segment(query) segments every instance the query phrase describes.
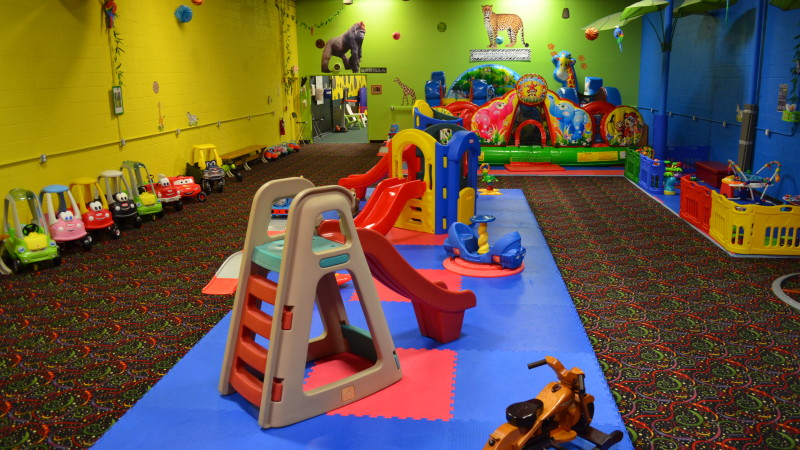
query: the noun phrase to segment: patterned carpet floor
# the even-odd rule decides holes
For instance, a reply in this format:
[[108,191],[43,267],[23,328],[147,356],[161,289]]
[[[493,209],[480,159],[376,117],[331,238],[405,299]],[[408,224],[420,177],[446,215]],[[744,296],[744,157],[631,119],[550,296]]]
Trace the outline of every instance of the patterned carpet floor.
[[[622,177],[500,177],[495,187],[523,189],[579,311],[632,438],[638,448],[796,448],[800,442],[800,314],[775,298],[769,287],[777,276],[800,271],[800,259],[733,259]],[[88,448],[183,356],[231,308],[232,296],[206,296],[199,292],[227,256],[241,248],[253,192],[270,179],[303,175],[318,185],[333,184],[343,175],[364,172],[376,163],[379,144],[315,144],[270,164],[255,164],[241,183],[230,182],[223,193],[210,195],[208,202],[187,204],[182,212],[169,211],[164,219],[146,223],[141,229],[126,229],[118,242],[102,236],[91,252],[68,251],[61,266],[0,278],[0,447]]]
[[621,177],[501,177],[496,187],[523,189],[578,310],[636,448],[797,448],[800,443],[800,314],[775,297],[770,288],[775,277],[800,271],[800,260],[784,258],[732,258],[696,230]]

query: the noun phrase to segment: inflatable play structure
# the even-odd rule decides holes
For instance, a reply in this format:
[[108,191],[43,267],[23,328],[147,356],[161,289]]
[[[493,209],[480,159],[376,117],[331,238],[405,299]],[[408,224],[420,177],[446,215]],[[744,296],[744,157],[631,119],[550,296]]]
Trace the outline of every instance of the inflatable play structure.
[[[412,198],[408,195],[398,195],[391,201],[387,200],[384,206],[375,209],[376,217],[387,216],[396,217],[394,227],[415,231],[436,234],[445,234],[453,222],[467,222],[475,213],[478,165],[478,159],[481,149],[477,135],[462,128],[454,123],[439,123],[424,130],[410,129],[399,131],[389,142],[387,154],[367,173],[353,175],[340,179],[338,185],[355,191],[357,198],[363,198],[368,187],[376,183],[388,175],[392,179],[398,179],[393,186],[416,185],[422,180],[425,188],[421,195]],[[378,188],[370,198],[383,195]],[[445,144],[441,136],[448,136]],[[403,175],[405,162],[407,175]],[[358,221],[365,210],[356,217]]]
[[623,165],[628,147],[643,145],[646,138],[646,128],[642,116],[636,108],[622,104],[617,89],[602,87],[602,79],[587,76],[583,95],[577,92],[573,60],[568,52],[562,52],[552,57],[555,68],[553,76],[562,85],[557,92],[549,89],[543,76],[535,74],[526,74],[517,79],[514,88],[482,105],[463,100],[450,102],[442,106],[431,107],[426,101],[418,100],[412,109],[413,119],[416,128],[423,129],[440,124],[457,124],[477,135],[481,145],[480,162],[489,164],[546,163],[562,165]]
[[[357,228],[351,214],[352,195],[342,186],[315,187],[308,179],[297,177],[271,181],[263,185],[254,196],[244,246],[218,389],[222,395],[237,393],[258,409],[258,424],[263,428],[286,426],[357,401],[401,380],[401,365],[383,311],[373,278],[411,301],[422,334],[444,344],[460,337],[465,310],[477,304],[473,291],[449,291],[443,282],[429,281],[408,263],[385,237],[373,230]],[[330,361],[367,363],[365,369],[352,371],[329,383],[313,389],[303,388],[308,363]],[[352,324],[342,297],[335,277],[337,270],[351,274],[368,330]],[[271,208],[281,198],[292,198],[285,230],[281,233],[270,232]],[[337,239],[331,240],[317,232],[317,217],[336,212],[340,219]]]

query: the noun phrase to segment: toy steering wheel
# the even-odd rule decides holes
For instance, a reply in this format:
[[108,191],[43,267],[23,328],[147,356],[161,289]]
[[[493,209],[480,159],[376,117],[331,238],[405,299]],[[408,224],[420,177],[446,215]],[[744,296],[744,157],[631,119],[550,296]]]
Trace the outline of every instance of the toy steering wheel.
[[31,233],[40,231],[38,225],[31,223],[32,224],[28,224],[23,227],[22,232],[24,236],[27,236]]

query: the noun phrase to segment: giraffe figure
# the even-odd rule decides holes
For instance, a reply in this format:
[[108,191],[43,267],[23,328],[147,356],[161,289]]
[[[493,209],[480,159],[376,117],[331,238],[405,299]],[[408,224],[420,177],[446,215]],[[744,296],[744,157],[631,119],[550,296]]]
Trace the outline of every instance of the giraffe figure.
[[576,60],[572,58],[571,53],[566,51],[562,51],[552,56],[552,62],[555,67],[553,74],[554,78],[562,84],[562,87],[573,88],[577,88],[576,77],[577,79],[574,67]]
[[398,83],[403,92],[403,97],[400,105],[406,105],[406,98],[411,98],[407,105],[413,105],[416,99],[415,91],[407,85],[401,82],[400,78],[395,78],[394,81]]

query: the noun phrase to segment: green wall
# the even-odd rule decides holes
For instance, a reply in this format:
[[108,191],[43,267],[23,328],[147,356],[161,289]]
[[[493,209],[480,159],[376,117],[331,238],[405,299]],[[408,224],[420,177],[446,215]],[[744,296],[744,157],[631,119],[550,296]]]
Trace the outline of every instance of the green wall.
[[[444,71],[448,86],[462,73],[472,67],[484,64],[501,64],[520,74],[537,73],[545,77],[552,89],[560,87],[552,76],[551,52],[570,51],[575,59],[584,58],[575,65],[581,91],[585,75],[604,78],[604,85],[619,88],[624,103],[636,106],[639,77],[641,22],[635,21],[624,27],[623,53],[619,51],[611,31],[602,31],[598,39],[589,42],[580,28],[606,15],[622,10],[631,1],[557,0],[508,0],[492,2],[495,13],[512,13],[520,16],[525,26],[525,40],[531,47],[531,61],[522,62],[504,61],[470,62],[470,49],[486,49],[489,42],[483,20],[481,5],[490,3],[485,0],[354,0],[352,5],[343,5],[340,0],[299,0],[297,16],[298,50],[301,76],[321,75],[321,50],[314,44],[318,39],[327,40],[342,33],[356,22],[364,21],[366,28],[361,67],[386,67],[386,74],[367,73],[367,86],[381,85],[383,94],[369,96],[369,140],[385,140],[391,124],[398,124],[402,128],[412,127],[410,107],[400,105],[404,94],[394,79],[398,78],[415,91],[417,99],[424,99],[424,86],[432,71]],[[570,19],[561,19],[564,5],[570,6]],[[438,31],[437,26],[441,21],[447,25],[446,32]],[[497,48],[503,48],[509,41],[507,33],[500,33],[506,41]],[[393,39],[394,32],[400,33],[400,39]],[[523,47],[519,39],[515,48]],[[330,62],[341,62],[337,57]]]

